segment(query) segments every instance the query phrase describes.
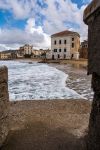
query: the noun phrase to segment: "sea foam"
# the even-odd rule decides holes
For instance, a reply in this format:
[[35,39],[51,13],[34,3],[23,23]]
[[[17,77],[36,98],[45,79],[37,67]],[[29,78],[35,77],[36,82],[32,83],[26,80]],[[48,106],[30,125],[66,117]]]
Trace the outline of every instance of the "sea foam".
[[83,97],[73,90],[66,87],[65,81],[67,80],[68,76],[68,75],[61,71],[57,69],[46,64],[43,64],[35,62],[34,62],[31,63],[19,61],[21,62],[15,61],[0,61],[0,65],[5,65],[8,67],[9,71],[9,93],[10,99],[11,101],[22,100],[34,100],[59,99],[69,99],[73,98],[74,99],[81,98]]

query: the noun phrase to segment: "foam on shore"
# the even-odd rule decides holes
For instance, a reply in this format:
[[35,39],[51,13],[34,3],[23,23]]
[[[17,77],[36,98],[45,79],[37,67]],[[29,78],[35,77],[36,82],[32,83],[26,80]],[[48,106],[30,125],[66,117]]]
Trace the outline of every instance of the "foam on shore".
[[68,88],[65,83],[66,79],[67,79],[68,75],[61,71],[53,67],[51,67],[46,64],[42,64],[34,62],[30,63],[26,62],[5,61],[1,61],[0,64],[0,65],[2,64],[7,66],[9,70],[9,89],[10,99],[13,100],[33,100],[31,99],[37,100],[56,99],[68,99],[72,98],[76,99],[79,98],[83,98],[83,97],[73,90]]

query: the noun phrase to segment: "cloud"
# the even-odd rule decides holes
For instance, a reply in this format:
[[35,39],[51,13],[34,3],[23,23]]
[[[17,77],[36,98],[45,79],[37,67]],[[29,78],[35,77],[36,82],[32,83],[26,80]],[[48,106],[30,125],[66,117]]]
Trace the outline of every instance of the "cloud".
[[[80,8],[78,8],[77,4],[72,3],[71,0],[64,1],[52,0],[48,0],[46,1],[48,6],[48,8],[47,9],[42,11],[42,13],[46,16],[46,20],[44,22],[44,31],[48,33],[53,33],[58,32],[62,30],[69,29],[71,29],[75,31],[79,32],[82,38],[83,39],[87,37],[87,27],[83,22],[83,13],[86,6],[87,5],[84,5]],[[58,10],[57,6],[58,4],[59,8]],[[55,3],[55,2],[57,2],[56,6]]]
[[[14,19],[19,20],[27,20],[26,24],[24,29],[16,28],[10,27],[12,28],[1,28],[0,31],[0,44],[1,44],[6,47],[11,48],[10,47],[14,48],[27,43],[32,44],[36,47],[43,48],[50,47],[50,35],[57,32],[68,29],[69,30],[78,31],[81,36],[81,40],[87,39],[87,27],[83,22],[83,13],[87,3],[88,3],[92,0],[83,0],[83,4],[79,9],[76,3],[74,3],[70,0],[0,0],[0,9],[6,10],[12,12]],[[43,15],[45,19],[43,21]],[[41,17],[41,19],[38,18]]]
[[45,34],[41,26],[35,27],[35,20],[33,18],[29,18],[27,22],[24,30],[14,28],[10,29],[0,29],[0,44],[6,45],[4,46],[7,47],[11,48],[11,45],[13,45],[12,48],[13,48],[17,47],[16,48],[21,45],[26,44],[26,43],[31,44],[35,47],[40,48],[50,48],[50,38],[48,34],[47,36],[46,32]]
[[25,19],[29,17],[31,13],[33,8],[35,8],[35,1],[33,4],[32,0],[19,0],[21,1],[17,0],[0,0],[0,9],[6,10],[10,10],[13,14],[13,16],[17,19]]

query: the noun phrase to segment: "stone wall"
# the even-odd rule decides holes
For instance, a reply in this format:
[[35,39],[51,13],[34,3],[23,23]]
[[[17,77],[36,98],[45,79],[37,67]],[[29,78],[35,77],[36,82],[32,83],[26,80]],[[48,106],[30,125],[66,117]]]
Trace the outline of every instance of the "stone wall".
[[6,138],[8,133],[8,128],[9,130],[8,125],[8,115],[9,105],[9,101],[8,86],[8,71],[7,67],[3,66],[5,67],[0,67],[0,147],[1,147]]
[[92,74],[92,86],[94,93],[94,97],[92,105],[92,108],[90,116],[89,127],[88,133],[87,146],[87,150],[100,150],[100,0],[93,0],[90,4],[86,9],[84,13],[84,21],[88,26],[88,74]]

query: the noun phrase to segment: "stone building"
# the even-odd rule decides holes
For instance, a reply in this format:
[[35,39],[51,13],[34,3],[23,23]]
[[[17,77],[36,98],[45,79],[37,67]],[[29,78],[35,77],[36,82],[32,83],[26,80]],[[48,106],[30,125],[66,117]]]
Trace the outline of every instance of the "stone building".
[[88,57],[88,41],[86,40],[82,42],[81,43],[81,44],[79,52],[80,53],[79,57],[85,59],[89,58]]
[[51,36],[51,53],[52,59],[79,59],[79,55],[80,39],[80,35],[76,32],[74,32],[66,30],[52,35]]

